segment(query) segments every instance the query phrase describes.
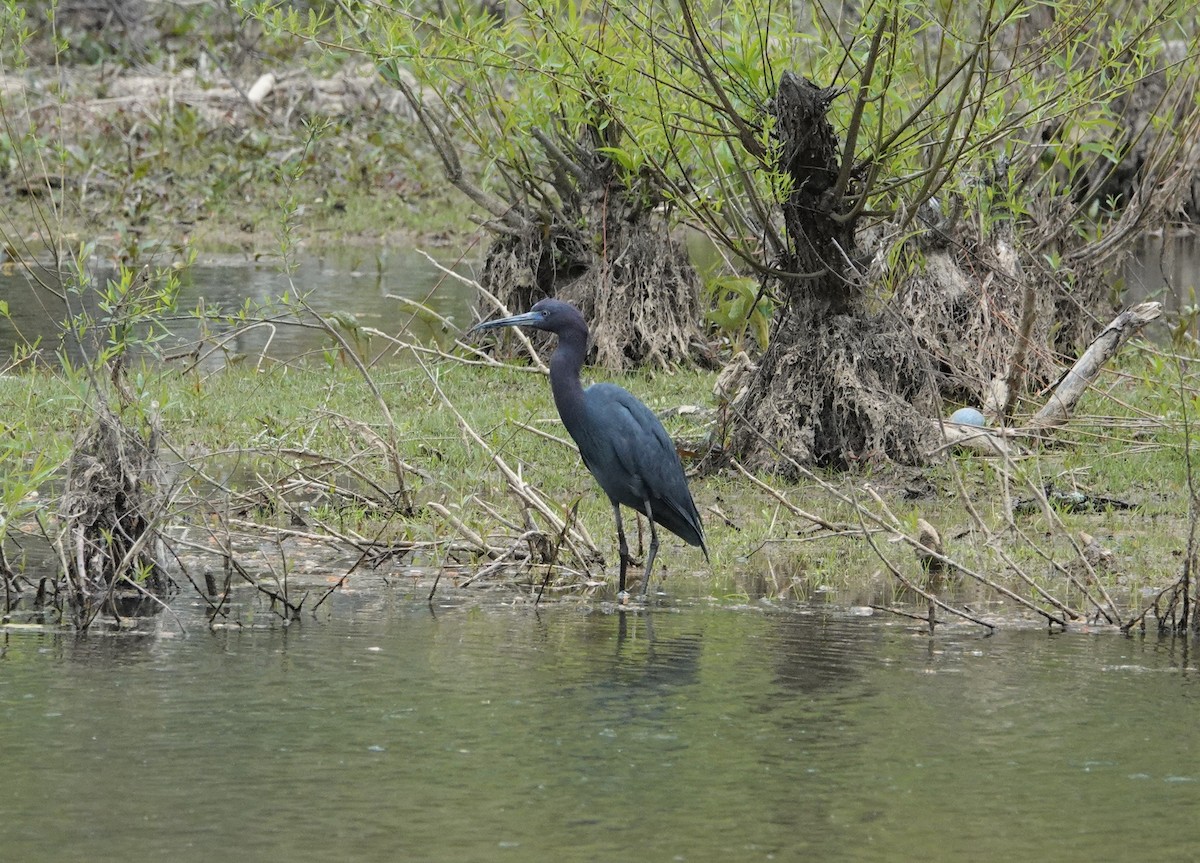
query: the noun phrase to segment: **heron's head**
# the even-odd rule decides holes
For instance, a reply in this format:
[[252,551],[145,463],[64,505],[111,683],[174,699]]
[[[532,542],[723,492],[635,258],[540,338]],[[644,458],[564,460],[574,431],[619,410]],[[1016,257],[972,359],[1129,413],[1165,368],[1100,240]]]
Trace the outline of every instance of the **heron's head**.
[[472,328],[468,334],[502,327],[525,326],[559,334],[573,328],[582,328],[586,334],[586,325],[580,312],[570,304],[556,299],[548,298],[539,301],[527,312],[509,317],[483,322]]

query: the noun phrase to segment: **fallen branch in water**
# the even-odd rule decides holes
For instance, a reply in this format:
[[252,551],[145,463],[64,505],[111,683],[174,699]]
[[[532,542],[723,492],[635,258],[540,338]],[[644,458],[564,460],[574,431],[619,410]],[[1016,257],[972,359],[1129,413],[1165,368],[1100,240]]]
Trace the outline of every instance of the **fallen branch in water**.
[[[939,608],[953,615],[987,628],[990,633],[995,631],[995,625],[987,622],[969,613],[952,607],[933,594],[922,589],[904,575],[883,553],[863,521],[864,515],[872,515],[862,507],[857,507],[856,511],[864,537],[871,546],[876,555],[903,586],[914,593],[926,599],[930,607],[930,612],[926,618],[931,632],[936,622],[932,610],[933,606]],[[919,543],[929,559],[944,558],[941,554]]]
[[524,533],[514,539],[510,547],[501,553],[488,565],[467,578],[458,585],[461,587],[465,587],[502,569],[507,565],[510,559],[516,558],[518,550],[523,547],[528,548],[531,542],[544,540],[544,535],[541,531],[533,530]]
[[[787,461],[799,476],[818,485],[826,492],[853,509],[859,522],[858,532],[867,540],[876,556],[886,565],[897,581],[934,606],[992,629],[995,625],[947,605],[935,596],[920,589],[889,560],[872,536],[881,530],[889,534],[893,541],[907,544],[926,565],[938,565],[946,571],[954,571],[975,581],[1054,625],[1064,628],[1080,615],[1045,591],[1007,555],[1001,556],[1033,594],[1060,610],[1061,614],[1048,611],[1028,596],[1024,596],[911,535],[877,492],[868,484],[863,487],[881,512],[876,512],[848,493],[836,487],[802,464],[773,447],[774,451]],[[959,478],[959,488],[971,516],[990,539],[996,539],[996,534],[989,530],[976,508],[972,506]],[[826,520],[812,517],[806,512],[787,503],[781,494],[768,488],[768,492],[798,514],[821,526],[832,527]],[[1008,500],[1007,481],[1002,484],[1004,499]],[[1011,513],[1011,507],[1005,506],[1006,513]]]

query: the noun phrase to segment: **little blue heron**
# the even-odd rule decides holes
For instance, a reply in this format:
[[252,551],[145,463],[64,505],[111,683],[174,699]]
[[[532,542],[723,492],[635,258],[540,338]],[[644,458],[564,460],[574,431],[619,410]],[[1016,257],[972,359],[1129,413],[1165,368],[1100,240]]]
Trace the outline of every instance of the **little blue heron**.
[[577,446],[584,463],[611,501],[616,524],[620,558],[619,597],[626,597],[626,570],[631,559],[619,507],[623,504],[649,518],[651,536],[641,593],[645,597],[659,544],[655,523],[661,525],[693,546],[699,546],[708,558],[701,521],[689,489],[679,455],[657,416],[624,388],[603,382],[583,388],[580,377],[588,340],[588,327],[581,313],[567,302],[543,298],[526,313],[481,323],[469,332],[522,325],[557,334],[558,342],[550,363],[550,379],[553,396],[561,420]]

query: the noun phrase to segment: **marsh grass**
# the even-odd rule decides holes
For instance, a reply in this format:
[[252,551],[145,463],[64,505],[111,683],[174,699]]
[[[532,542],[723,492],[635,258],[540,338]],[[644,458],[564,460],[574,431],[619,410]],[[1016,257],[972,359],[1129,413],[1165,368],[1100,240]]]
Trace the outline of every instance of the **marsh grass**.
[[[165,518],[176,544],[181,569],[218,618],[225,616],[232,584],[240,581],[263,595],[288,619],[322,601],[294,593],[291,578],[302,555],[334,577],[334,589],[370,573],[424,572],[430,595],[439,573],[475,588],[500,586],[523,599],[549,574],[551,595],[595,595],[612,575],[614,555],[610,509],[565,439],[542,374],[486,362],[463,347],[444,359],[399,345],[401,362],[367,369],[350,362],[354,348],[331,333],[328,362],[281,364],[260,357],[210,374],[149,366],[129,371],[147,382],[140,395],[157,403],[164,449],[179,489]],[[1101,586],[1120,608],[1138,611],[1178,578],[1190,557],[1186,419],[1196,384],[1186,360],[1143,345],[1122,355],[1116,371],[1105,372],[1069,427],[1009,463],[957,453],[929,469],[907,470],[861,464],[850,474],[811,474],[795,484],[727,469],[692,481],[713,550],[711,567],[695,551],[669,539],[661,557],[668,591],[738,601],[829,600],[903,610],[938,601],[990,618],[1000,610],[1079,614],[1070,621],[1097,619]],[[138,77],[73,63],[73,52],[86,49],[113,60],[127,54],[117,46],[71,44],[5,46],[4,65],[58,84],[6,93],[0,154],[13,166],[0,187],[0,229],[8,258],[30,260],[85,244],[102,257],[140,264],[165,250],[229,245],[286,259],[303,243],[375,241],[383,229],[429,237],[466,231],[469,220],[412,123],[370,104],[337,111],[317,97],[324,76],[357,74],[336,51],[302,59],[301,43],[250,33],[254,51],[240,41],[251,21],[230,16],[231,42],[189,46],[189,31],[165,53],[139,57],[139,66],[156,70],[147,92],[115,91]],[[56,490],[73,436],[95,410],[87,382],[69,369],[55,373],[25,365],[0,378],[0,421],[5,437],[5,517],[51,534]],[[713,375],[684,371],[617,378],[665,417],[669,432],[701,453],[714,428]],[[261,111],[240,92],[267,64],[315,62],[309,71],[287,76]],[[936,528],[952,571],[937,585],[918,560],[922,520]],[[1130,501],[1135,510],[1074,511],[1058,506],[1046,489]],[[175,76],[168,53],[178,50],[197,77]],[[24,5],[9,1],[7,21],[24,16]],[[220,5],[196,7],[218,16],[229,11]],[[1003,598],[1001,589],[1014,591],[1027,605]],[[684,404],[708,413],[669,413]],[[622,42],[618,73],[629,71]]]
[[[284,541],[319,538],[332,573],[360,579],[417,568],[477,587],[502,586],[528,597],[549,571],[553,595],[593,595],[611,578],[615,557],[609,508],[558,423],[545,377],[522,366],[470,365],[460,359],[396,363],[371,370],[370,377],[387,402],[412,506],[400,503],[385,430],[388,421],[360,371],[347,364],[241,364],[211,375],[168,374],[159,378],[161,420],[183,487],[176,529],[231,538],[224,554],[249,545],[256,534]],[[1055,613],[1038,589],[1079,614],[1069,622],[1102,621],[1107,592],[1126,621],[1178,578],[1186,551],[1188,495],[1177,398],[1161,377],[1172,358],[1144,343],[1126,353],[1117,369],[1104,374],[1080,414],[1059,438],[1009,462],[957,454],[925,470],[871,469],[788,484],[764,475],[752,481],[732,470],[692,480],[695,495],[708,529],[712,565],[681,542],[667,541],[662,558],[668,592],[729,602],[818,600],[883,608],[910,608],[925,601],[891,574],[892,568],[917,587],[930,583],[910,543],[920,518],[937,527],[947,558]],[[613,377],[662,414],[670,434],[691,446],[704,441],[712,428],[712,374],[682,371]],[[62,375],[31,371],[0,379],[0,400],[13,423],[66,447],[82,394]],[[545,519],[513,493],[492,456],[514,469],[566,523],[577,524],[604,558],[565,557]],[[977,581],[952,573],[937,595],[978,615],[1027,611]],[[1057,506],[1047,488],[1128,503],[1131,508]],[[1079,561],[1090,542],[1095,548],[1092,573]],[[821,526],[795,513],[797,509],[818,516]],[[495,561],[485,579],[472,578]]]

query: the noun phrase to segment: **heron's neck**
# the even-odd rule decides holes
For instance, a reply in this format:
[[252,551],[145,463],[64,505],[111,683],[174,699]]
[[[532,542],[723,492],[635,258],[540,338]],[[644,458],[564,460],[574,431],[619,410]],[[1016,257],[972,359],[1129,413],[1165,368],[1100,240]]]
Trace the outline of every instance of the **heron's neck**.
[[550,362],[550,382],[556,407],[569,433],[574,437],[578,424],[584,418],[584,397],[580,375],[586,350],[587,330],[580,331],[572,329],[559,334],[558,344]]

